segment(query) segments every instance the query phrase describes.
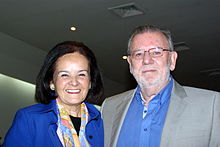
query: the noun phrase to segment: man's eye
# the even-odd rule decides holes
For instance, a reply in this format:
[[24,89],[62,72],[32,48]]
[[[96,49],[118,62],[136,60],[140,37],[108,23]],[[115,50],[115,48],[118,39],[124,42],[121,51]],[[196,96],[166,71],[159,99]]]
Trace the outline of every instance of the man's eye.
[[152,52],[152,55],[161,55],[161,52],[159,51],[156,51]]
[[143,54],[144,53],[138,52],[134,54],[136,57],[142,56]]

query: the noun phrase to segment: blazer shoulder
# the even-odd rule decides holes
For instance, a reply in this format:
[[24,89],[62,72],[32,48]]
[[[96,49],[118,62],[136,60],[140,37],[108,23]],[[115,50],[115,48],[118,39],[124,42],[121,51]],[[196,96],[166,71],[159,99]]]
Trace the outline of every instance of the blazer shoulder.
[[135,89],[131,89],[133,90],[126,91],[122,93],[120,93],[116,95],[114,95],[105,99],[105,101],[112,101],[110,102],[115,101],[120,101],[125,98],[129,97],[133,95],[135,91]]
[[209,96],[213,95],[211,96],[218,95],[220,94],[219,92],[210,90],[198,88],[186,86],[183,86],[183,87],[188,95],[190,94],[191,95],[198,95]]
[[25,112],[32,112],[37,111],[41,109],[43,104],[32,104],[34,105],[27,106],[18,110],[18,111]]
[[48,103],[50,104],[36,104],[22,108],[17,111],[17,113],[30,113],[28,114],[43,113],[48,112],[55,109],[55,108],[52,103]]
[[102,115],[105,110],[109,110],[113,111],[112,110],[114,111],[114,107],[115,109],[116,107],[124,102],[124,100],[128,100],[131,99],[135,91],[135,89],[131,90],[130,90],[116,95],[106,98],[102,104],[101,111]]
[[216,97],[220,97],[220,93],[219,92],[205,89],[193,87],[187,86],[183,86],[179,84],[179,83],[175,81],[174,84],[173,91],[172,93],[177,96],[183,98],[192,98],[193,96],[193,99],[199,98],[197,99]]
[[192,102],[195,101],[197,103],[201,102],[202,103],[206,103],[208,104],[210,102],[214,102],[215,100],[219,101],[220,99],[220,94],[219,92],[205,89],[198,88],[186,86],[183,86],[183,90],[184,89],[187,96],[186,95],[186,100],[188,100]]

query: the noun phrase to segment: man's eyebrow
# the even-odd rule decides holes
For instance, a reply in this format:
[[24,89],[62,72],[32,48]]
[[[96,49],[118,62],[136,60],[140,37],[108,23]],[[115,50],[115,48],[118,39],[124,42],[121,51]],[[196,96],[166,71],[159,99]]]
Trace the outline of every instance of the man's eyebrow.
[[133,49],[132,51],[140,51],[145,49],[139,49],[141,48],[137,49]]

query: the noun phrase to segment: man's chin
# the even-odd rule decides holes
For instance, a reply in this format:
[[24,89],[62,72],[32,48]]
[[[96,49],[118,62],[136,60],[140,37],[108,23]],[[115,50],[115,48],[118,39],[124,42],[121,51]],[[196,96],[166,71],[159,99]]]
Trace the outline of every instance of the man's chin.
[[146,87],[151,87],[159,85],[159,80],[150,80],[152,81],[146,80],[141,80],[140,84],[141,82],[141,86],[145,87],[148,88]]

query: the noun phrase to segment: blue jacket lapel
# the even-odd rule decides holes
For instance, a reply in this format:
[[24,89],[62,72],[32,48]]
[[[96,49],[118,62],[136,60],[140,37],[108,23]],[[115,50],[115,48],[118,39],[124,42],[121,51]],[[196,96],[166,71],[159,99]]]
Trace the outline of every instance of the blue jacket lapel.
[[55,123],[51,123],[53,122],[49,123],[49,126],[48,131],[52,144],[53,142],[54,147],[62,147],[61,141],[60,140],[58,136],[56,130],[57,132],[57,124]]
[[52,142],[54,147],[62,147],[62,144],[57,134],[57,115],[56,100],[52,100],[51,103],[50,103],[45,107],[41,110],[40,111],[41,113],[45,113],[47,115],[48,121],[48,133],[50,137],[51,142]]

